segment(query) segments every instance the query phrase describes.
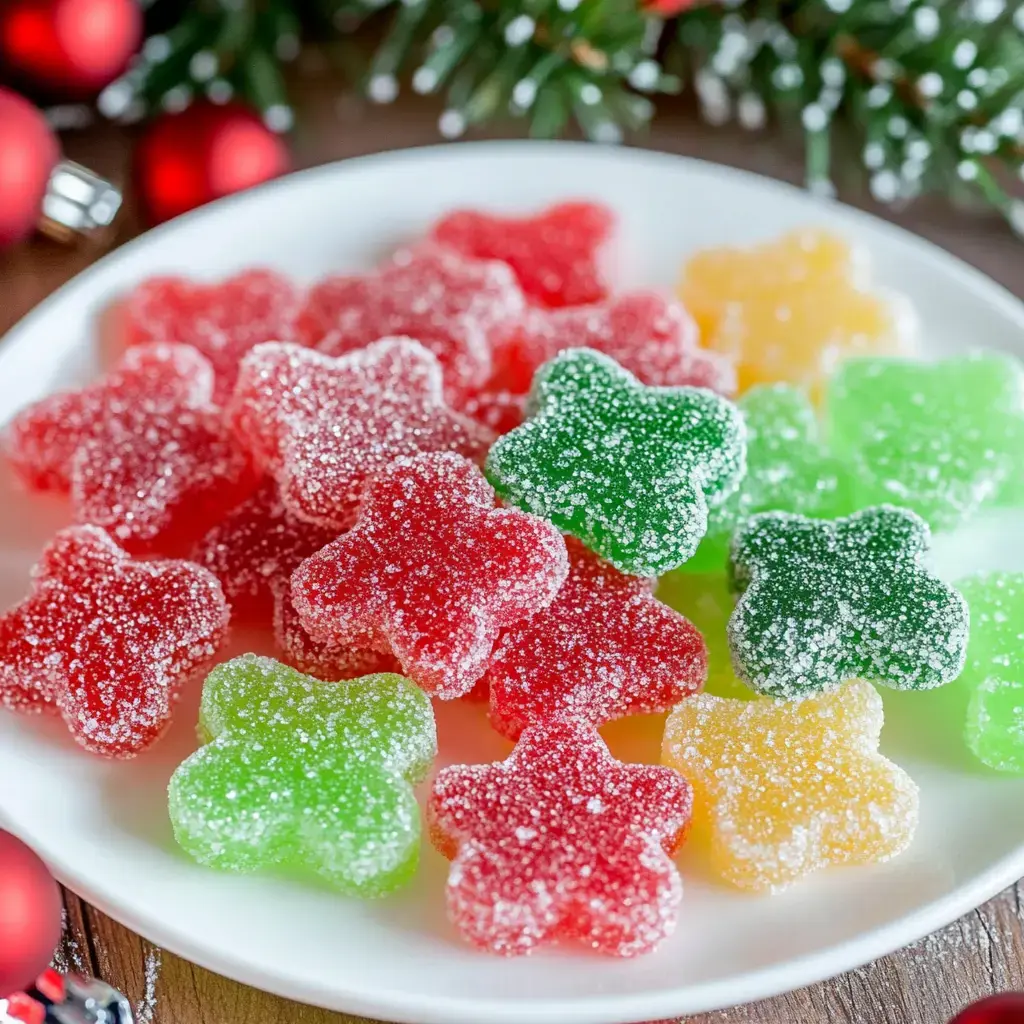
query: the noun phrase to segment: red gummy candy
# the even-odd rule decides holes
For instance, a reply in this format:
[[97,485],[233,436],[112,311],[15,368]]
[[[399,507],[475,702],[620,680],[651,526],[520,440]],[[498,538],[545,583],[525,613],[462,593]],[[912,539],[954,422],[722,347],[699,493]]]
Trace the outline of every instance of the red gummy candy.
[[483,674],[499,631],[550,604],[565,579],[568,567],[564,540],[552,524],[516,509],[496,509],[494,492],[475,465],[456,455],[434,453],[396,462],[370,483],[355,528],[303,563],[292,578],[292,597],[303,626],[315,641],[392,652],[407,675],[428,692],[447,700],[467,693]]
[[491,721],[498,732],[514,740],[525,727],[561,714],[570,714],[597,725],[628,715],[664,711],[703,687],[707,669],[707,652],[700,632],[680,614],[653,597],[653,580],[625,575],[593,554],[578,539],[566,538],[570,567],[569,576],[551,606],[502,633],[484,679],[490,685]]
[[287,589],[292,571],[303,560],[337,537],[338,530],[302,521],[287,510],[278,495],[276,483],[268,479],[253,495],[232,511],[199,542],[190,557],[219,578],[232,610],[232,617],[254,623],[270,623],[274,614],[275,594],[282,589]]
[[490,333],[501,324],[520,316],[526,303],[510,269],[500,263],[471,260],[448,249],[427,245],[399,251],[383,266],[366,274],[329,277],[312,288],[298,322],[299,338],[304,343],[336,356],[368,345],[383,337],[403,335],[415,338],[435,354],[443,367],[446,387],[451,396],[460,396],[484,382],[490,373]]
[[280,274],[268,270],[252,269],[215,284],[205,284],[178,277],[157,277],[143,282],[125,300],[123,310],[125,336],[128,345],[162,342],[188,344],[196,348],[211,362],[216,378],[213,400],[222,405],[231,394],[241,358],[260,342],[295,339],[295,323],[301,304],[300,294],[293,284]]
[[210,572],[186,561],[134,561],[98,527],[82,526],[65,529],[53,540],[34,569],[29,597],[0,618],[0,704],[23,712],[55,707],[78,742],[91,751],[111,757],[132,757],[154,742],[168,725],[179,685],[208,662],[225,638],[230,613],[219,583]]
[[7,455],[17,473],[31,488],[70,493],[75,521],[101,526],[134,550],[173,546],[198,535],[250,492],[256,482],[248,459],[235,442],[218,409],[210,404],[213,376],[208,361],[190,346],[155,344],[130,349],[115,370],[88,388],[49,396],[24,411],[11,423],[6,440]]
[[441,369],[434,355],[410,338],[387,338],[336,359],[295,345],[269,344],[257,348],[244,360],[230,412],[238,438],[249,446],[260,466],[277,479],[284,503],[294,514],[308,521],[344,529],[351,525],[368,477],[386,467],[394,458],[432,451],[454,451],[481,462],[494,436],[479,423],[450,409],[443,398]]
[[458,765],[441,770],[435,782],[428,807],[432,841],[453,862],[447,883],[448,916],[468,941],[486,950],[507,955],[526,953],[542,942],[578,940],[605,954],[626,957],[650,951],[673,930],[683,887],[671,857],[684,837],[693,802],[689,784],[671,768],[617,762],[593,727],[581,719],[555,719],[526,729],[513,752],[505,761],[486,765]]
[[609,289],[600,264],[601,251],[611,236],[615,225],[614,214],[604,205],[586,202],[568,202],[553,206],[535,216],[521,217],[500,217],[476,211],[456,211],[441,219],[433,228],[432,235],[436,241],[474,258],[503,261],[511,267],[525,293],[536,302],[547,307],[575,306],[597,302],[607,297]]

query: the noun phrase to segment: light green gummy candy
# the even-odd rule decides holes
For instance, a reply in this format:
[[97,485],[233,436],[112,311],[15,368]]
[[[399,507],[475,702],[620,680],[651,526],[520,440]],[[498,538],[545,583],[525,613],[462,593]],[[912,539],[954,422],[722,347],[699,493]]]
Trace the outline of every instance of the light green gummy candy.
[[701,573],[726,571],[730,541],[736,528],[756,513],[776,510],[797,513],[816,518],[838,517],[853,510],[844,488],[840,462],[831,457],[819,439],[818,421],[813,406],[803,392],[785,383],[753,387],[737,402],[747,427],[747,471],[738,488],[723,503],[709,511],[707,533],[694,556],[684,567],[687,571]]
[[965,730],[968,746],[979,760],[996,770],[1024,774],[1024,574],[998,572],[968,577],[956,584],[970,606],[971,625],[965,669],[961,676],[961,683],[971,688]]
[[216,667],[204,684],[199,723],[204,745],[177,768],[169,784],[169,810],[177,841],[196,861],[215,867],[243,872],[271,868],[316,877],[344,892],[365,897],[382,895],[407,882],[415,872],[420,844],[420,811],[411,787],[428,773],[437,749],[431,701],[420,689],[400,675],[381,673],[342,683],[321,683],[270,658],[246,655]]

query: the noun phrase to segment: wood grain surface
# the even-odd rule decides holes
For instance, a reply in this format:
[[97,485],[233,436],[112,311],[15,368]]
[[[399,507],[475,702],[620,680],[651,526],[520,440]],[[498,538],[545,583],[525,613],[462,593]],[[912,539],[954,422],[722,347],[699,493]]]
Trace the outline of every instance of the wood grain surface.
[[[1024,989],[1024,885],[1016,886],[945,929],[908,948],[828,982],[770,1000],[691,1018],[693,1024],[943,1024],[967,1003],[998,990]],[[136,1006],[138,1024],[342,1024],[353,1019],[276,998],[222,978],[155,948],[67,891],[65,931],[57,966],[99,976],[126,993]],[[387,108],[367,107],[352,94],[340,93],[322,63],[311,57],[301,65],[294,84],[298,126],[293,139],[296,165],[307,166],[366,153],[436,143],[436,106],[432,101],[406,98]],[[797,182],[803,177],[799,142],[771,132],[754,134],[702,126],[685,101],[659,114],[657,125],[638,145],[752,169],[772,177]],[[995,215],[973,208],[958,209],[937,198],[886,215],[975,265],[1019,295],[1024,296],[1024,246]],[[0,255],[0,334],[105,250],[139,233],[139,221],[130,196],[124,215],[102,249],[64,249],[40,240]],[[105,124],[66,136],[67,155],[124,184],[130,179],[131,136]],[[842,200],[878,212],[857,182],[853,159],[838,157],[834,170]],[[490,133],[497,136],[518,135],[515,125]]]

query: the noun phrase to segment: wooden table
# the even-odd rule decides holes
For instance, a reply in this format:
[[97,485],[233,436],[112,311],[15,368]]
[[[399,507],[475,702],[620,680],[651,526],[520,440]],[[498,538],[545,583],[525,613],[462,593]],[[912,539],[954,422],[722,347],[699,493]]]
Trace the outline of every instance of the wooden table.
[[[995,991],[1024,988],[1024,882],[940,932],[911,947],[831,981],[772,1000],[693,1018],[692,1024],[944,1024],[962,1005]],[[353,1019],[295,1004],[231,982],[157,949],[68,892],[64,894],[68,920],[57,962],[62,967],[100,976],[126,993],[137,1004],[139,1024],[337,1024]],[[295,84],[299,125],[293,144],[298,167],[376,151],[436,143],[436,107],[429,101],[405,97],[393,106],[368,108],[351,95],[341,94],[312,67]],[[941,200],[926,200],[890,218],[971,262],[1024,297],[1024,247],[993,214],[952,208]],[[681,101],[677,108],[663,111],[653,132],[639,144],[751,169],[797,183],[802,175],[799,143],[776,136],[705,127]],[[65,250],[39,240],[0,257],[0,335],[45,296],[95,259],[96,252]],[[132,140],[118,129],[100,124],[66,139],[67,154],[114,179],[125,181]],[[878,212],[856,182],[856,169],[850,164],[848,175],[838,168],[840,198]],[[139,231],[138,217],[129,199],[114,242],[125,241]],[[496,134],[516,134],[515,126]]]

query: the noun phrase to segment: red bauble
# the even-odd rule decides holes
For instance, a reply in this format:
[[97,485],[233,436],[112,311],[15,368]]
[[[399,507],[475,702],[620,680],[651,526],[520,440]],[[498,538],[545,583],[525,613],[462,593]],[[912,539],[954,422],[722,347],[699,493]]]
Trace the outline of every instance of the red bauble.
[[287,171],[290,165],[289,151],[281,138],[270,132],[254,112],[240,104],[216,105],[203,101],[178,114],[163,116],[153,124],[136,151],[136,181],[139,195],[152,221],[159,223],[213,200],[266,181]]
[[29,235],[36,223],[51,172],[59,158],[59,147],[56,139],[40,111],[16,93],[0,88],[0,249]]
[[60,937],[61,929],[61,898],[58,886],[41,860],[26,845],[9,833],[0,831],[0,998],[26,987],[48,966]]
[[696,4],[697,0],[640,0],[640,6],[645,13],[652,14],[664,18],[672,18]]
[[964,1009],[950,1024],[1024,1024],[1024,993],[1005,993],[981,1000]]
[[0,63],[17,77],[49,92],[72,96],[95,93],[119,75],[139,46],[142,34],[142,16],[138,0],[10,0],[0,5]]

